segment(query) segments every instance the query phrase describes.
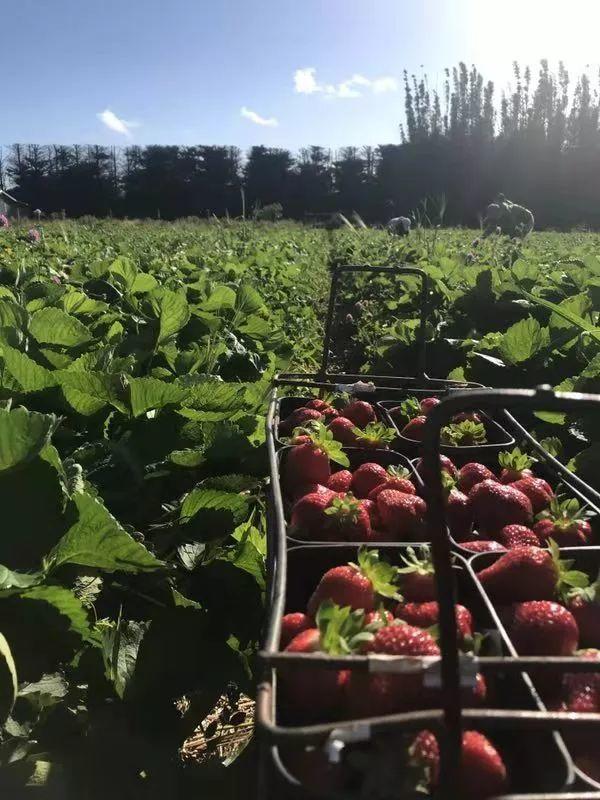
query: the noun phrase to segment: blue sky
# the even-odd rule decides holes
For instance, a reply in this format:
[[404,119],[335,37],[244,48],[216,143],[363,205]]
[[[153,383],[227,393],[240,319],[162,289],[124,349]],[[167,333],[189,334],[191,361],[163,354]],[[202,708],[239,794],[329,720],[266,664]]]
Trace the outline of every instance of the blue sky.
[[370,0],[136,0],[4,0],[2,11],[2,110],[0,116],[0,142],[138,144],[157,143],[224,143],[245,147],[260,143],[272,146],[374,144],[396,141],[403,114],[402,71],[427,71],[434,86],[442,87],[444,68],[463,60],[475,64],[502,89],[508,85],[513,58],[535,64],[542,57],[565,60],[572,73],[597,60],[597,32],[600,26],[600,0],[501,0]]

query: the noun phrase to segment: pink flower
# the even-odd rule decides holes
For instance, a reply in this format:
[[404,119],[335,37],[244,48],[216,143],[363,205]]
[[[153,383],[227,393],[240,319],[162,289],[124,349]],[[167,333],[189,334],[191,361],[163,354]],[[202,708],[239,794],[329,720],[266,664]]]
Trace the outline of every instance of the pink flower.
[[35,228],[31,228],[28,232],[28,237],[30,241],[30,242],[35,243],[39,242],[41,238],[41,235],[39,231]]
[[0,228],[6,228],[10,227],[10,223],[8,219],[4,214],[0,214]]
[[61,283],[60,277],[56,276],[58,275],[55,275],[51,276],[51,281],[55,283],[56,284],[60,285]]

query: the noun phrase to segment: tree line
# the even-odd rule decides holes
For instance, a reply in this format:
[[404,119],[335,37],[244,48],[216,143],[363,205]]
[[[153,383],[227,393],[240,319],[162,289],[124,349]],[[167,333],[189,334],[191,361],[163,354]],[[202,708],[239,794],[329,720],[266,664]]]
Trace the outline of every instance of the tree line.
[[586,73],[573,80],[561,62],[555,74],[543,60],[535,77],[529,67],[513,66],[513,90],[498,97],[492,81],[486,81],[478,69],[461,64],[446,72],[441,92],[431,88],[428,77],[404,74],[404,121],[399,128],[399,143],[371,147],[345,147],[336,152],[314,145],[293,153],[286,149],[254,146],[243,156],[239,148],[223,146],[134,146],[118,147],[17,144],[0,149],[0,188],[16,188],[17,197],[46,212],[62,212],[75,217],[80,215],[177,218],[188,216],[250,216],[272,204],[281,204],[284,217],[303,219],[334,211],[357,214],[370,223],[385,221],[395,215],[413,213],[439,223],[475,225],[485,204],[499,191],[534,211],[539,226],[568,227],[579,224],[600,229],[600,95]]

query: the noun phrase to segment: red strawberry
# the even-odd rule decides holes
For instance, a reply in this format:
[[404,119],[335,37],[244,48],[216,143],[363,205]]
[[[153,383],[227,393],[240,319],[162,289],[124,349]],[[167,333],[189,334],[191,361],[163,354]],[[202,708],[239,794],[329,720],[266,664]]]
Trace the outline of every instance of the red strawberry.
[[[371,675],[357,672],[351,674],[348,686],[348,698],[351,716],[369,716],[385,714],[423,706],[427,695],[423,685],[423,674],[419,672],[391,674],[381,673]],[[398,622],[382,627],[375,633],[372,640],[364,649],[368,652],[399,656],[406,655],[419,656],[437,656],[440,652],[437,644],[428,631]]]
[[[600,713],[600,672],[582,673],[567,673],[563,679],[563,694],[565,698],[566,710],[578,713]],[[578,651],[577,655],[589,660],[598,660],[600,656],[600,651],[593,649]]]
[[529,546],[540,547],[540,540],[534,531],[523,525],[512,524],[504,527],[498,534],[498,541],[508,549],[511,549],[517,546]]
[[356,446],[357,442],[357,437],[355,432],[356,428],[355,424],[350,420],[342,416],[338,416],[331,420],[329,424],[329,429],[336,440],[347,446]]
[[348,470],[341,470],[332,474],[327,483],[328,488],[336,492],[349,492],[352,481],[352,473]]
[[398,569],[379,559],[379,551],[361,547],[358,553],[357,564],[351,563],[334,567],[325,573],[311,597],[308,604],[308,613],[313,616],[321,604],[327,599],[341,606],[349,606],[353,609],[362,609],[367,612],[375,609],[379,597],[383,597],[399,599],[395,583]]
[[505,451],[500,453],[497,460],[502,468],[500,475],[500,481],[506,484],[515,482],[526,477],[532,477],[533,473],[530,468],[536,460],[534,458],[521,452],[520,448],[515,448],[511,451]]
[[316,483],[326,485],[331,474],[330,461],[334,461],[344,467],[348,466],[349,462],[339,443],[335,441],[330,431],[321,422],[315,422],[303,432],[309,437],[310,441],[294,446],[289,450],[285,463],[283,481],[289,495],[293,494],[295,488],[308,484]]
[[409,495],[393,489],[383,489],[376,498],[377,507],[385,530],[389,533],[391,540],[414,541],[422,541],[425,534],[424,523],[426,504],[423,499],[415,495]]
[[580,643],[583,647],[600,648],[600,577],[590,586],[583,588],[574,588],[567,594],[567,607],[574,617],[578,625],[580,636]]
[[559,567],[551,553],[536,547],[520,546],[510,550],[500,557],[490,566],[478,572],[478,578],[486,591],[494,602],[501,603],[542,599],[552,599],[555,595],[560,576]]
[[408,547],[406,551],[407,555],[402,557],[405,566],[397,570],[401,577],[401,587],[404,600],[416,602],[425,602],[437,599],[434,578],[434,569],[428,546],[423,546],[420,550],[419,558],[412,547]]
[[291,498],[293,502],[295,502],[308,494],[317,493],[322,493],[326,494],[331,493],[331,490],[327,487],[317,483],[307,484],[294,488]]
[[511,485],[503,485],[494,480],[486,480],[477,484],[470,490],[469,495],[474,516],[475,526],[482,532],[496,532],[505,526],[511,523],[529,525],[533,522],[533,511],[529,498]]
[[[307,720],[326,718],[335,713],[343,698],[345,684],[347,680],[345,673],[326,669],[309,670],[300,665],[289,665],[280,671],[281,680],[287,704],[297,717]],[[324,603],[318,610],[316,616],[317,627],[308,628],[296,635],[284,650],[289,653],[300,653],[323,652],[332,655],[340,655],[358,651],[370,635],[364,633],[364,614],[360,612],[352,612],[350,608],[341,608],[331,603]]]
[[352,421],[354,425],[360,428],[363,428],[370,423],[376,421],[376,416],[374,408],[370,403],[364,401],[356,400],[341,409],[341,414]]
[[[470,730],[463,732],[460,771],[460,783],[456,795],[465,800],[481,800],[505,793],[508,783],[507,770],[501,756],[488,739],[479,732]],[[436,737],[429,731],[420,731],[410,748],[411,762],[426,769],[431,787],[435,787],[439,779],[439,747]]]
[[370,516],[367,508],[362,500],[358,500],[350,493],[342,495],[335,495],[331,498],[327,507],[324,512],[328,519],[328,538],[337,541],[365,541],[369,539],[371,529]]
[[514,608],[509,634],[518,653],[524,655],[545,655],[566,656],[571,655],[577,650],[579,634],[577,624],[572,614],[563,606],[556,602],[545,600],[535,600],[516,604]]
[[550,508],[541,512],[538,519],[533,528],[542,542],[546,542],[550,538],[556,541],[560,547],[579,546],[592,544],[593,533],[591,525],[587,518],[590,513],[581,509],[578,501],[574,498],[561,501],[555,497],[550,501]]
[[368,496],[370,500],[375,500],[379,494],[383,489],[395,489],[406,494],[416,494],[416,489],[409,477],[410,473],[407,469],[395,467],[389,467],[386,481],[378,485],[370,491]]
[[280,435],[289,435],[296,428],[304,425],[311,420],[320,420],[323,416],[321,412],[310,408],[305,407],[294,410],[287,418],[280,422],[279,429]]
[[378,624],[382,626],[387,625],[393,622],[394,617],[390,611],[382,608],[368,612],[365,616],[365,626],[369,625]]
[[317,398],[313,398],[305,404],[305,408],[309,409],[313,409],[318,411],[322,413],[332,408],[332,406],[327,402],[321,399]]
[[[407,602],[402,602],[398,604],[395,610],[395,616],[411,625],[422,628],[429,628],[438,624],[439,618],[439,609],[437,601],[431,601],[422,603]],[[462,605],[456,604],[455,609],[459,641],[463,642],[467,638],[472,637],[473,632],[472,627],[472,617],[470,611]]]
[[362,505],[367,511],[371,524],[371,530],[368,539],[369,541],[382,540],[377,538],[377,536],[373,536],[373,528],[380,529],[382,524],[378,509],[376,503],[369,499],[361,501]]
[[440,437],[440,442],[445,445],[460,447],[475,446],[487,443],[487,436],[485,426],[480,422],[472,421],[468,419],[460,422],[453,422],[442,429]]
[[424,426],[427,420],[426,415],[421,415],[410,420],[401,431],[401,435],[409,439],[416,441],[423,441],[424,435]]
[[467,495],[457,489],[455,479],[451,477],[448,473],[442,471],[442,482],[445,494],[446,514],[446,519],[451,535],[459,541],[470,538],[473,520],[473,516],[470,500]]
[[471,422],[478,424],[482,424],[482,419],[479,413],[474,411],[464,411],[458,413],[452,417],[452,423],[457,424],[462,423],[466,421]]
[[386,482],[389,476],[385,468],[378,463],[367,462],[359,466],[355,471],[352,480],[352,490],[357,497],[362,498],[368,497],[372,489],[381,484]]
[[427,415],[432,408],[438,405],[442,401],[437,397],[433,396],[424,398],[420,402],[420,409],[421,413]]
[[[440,455],[440,468],[442,472],[446,472],[456,479],[458,475],[458,470],[450,458],[444,455]],[[423,480],[426,481],[429,479],[423,464],[423,460],[420,458],[416,464],[416,470]]]
[[290,613],[283,616],[281,622],[280,645],[280,649],[285,649],[290,642],[300,633],[314,627],[314,621],[306,614],[298,612]]
[[474,462],[470,462],[461,467],[458,473],[458,478],[457,485],[459,490],[463,492],[468,493],[473,486],[486,480],[497,481],[496,477],[489,468],[482,464]]
[[517,489],[529,497],[531,502],[534,514],[536,514],[549,507],[554,494],[553,490],[547,482],[541,478],[531,477],[525,477],[510,484],[513,488]]
[[302,497],[292,506],[291,521],[292,534],[296,537],[304,539],[324,539],[328,520],[326,510],[329,506],[334,495],[330,490],[323,492],[315,492]]
[[506,548],[496,541],[492,540],[485,540],[476,539],[468,541],[462,542],[460,546],[474,553],[489,552],[504,552]]

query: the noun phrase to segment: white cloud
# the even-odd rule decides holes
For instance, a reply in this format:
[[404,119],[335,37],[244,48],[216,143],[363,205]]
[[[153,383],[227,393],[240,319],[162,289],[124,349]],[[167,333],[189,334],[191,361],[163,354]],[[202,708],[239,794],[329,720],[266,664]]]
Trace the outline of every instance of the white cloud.
[[240,111],[241,116],[260,126],[271,127],[275,127],[279,124],[277,119],[273,117],[266,118],[261,116],[257,113],[243,106]]
[[320,93],[328,97],[336,97],[345,99],[361,97],[366,90],[378,94],[395,91],[399,88],[397,80],[391,76],[386,76],[370,79],[358,73],[347,79],[337,84],[318,83],[316,75],[316,70],[313,66],[296,70],[293,77],[295,92],[303,94],[313,94]]
[[109,109],[105,109],[104,111],[97,114],[98,119],[108,128],[113,131],[131,138],[132,133],[131,129],[139,126],[139,123],[135,122],[129,122],[120,118],[113,112]]

